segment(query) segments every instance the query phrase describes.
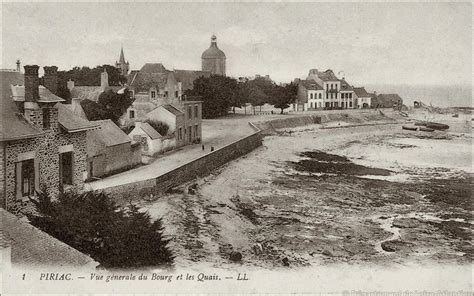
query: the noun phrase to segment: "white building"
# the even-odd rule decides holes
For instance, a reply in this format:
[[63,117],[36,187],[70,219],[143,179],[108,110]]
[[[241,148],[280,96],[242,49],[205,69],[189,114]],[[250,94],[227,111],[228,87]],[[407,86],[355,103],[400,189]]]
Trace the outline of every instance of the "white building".
[[361,109],[364,108],[370,108],[371,106],[371,100],[372,96],[368,93],[367,92],[364,87],[357,87],[353,89],[357,98],[357,108]]

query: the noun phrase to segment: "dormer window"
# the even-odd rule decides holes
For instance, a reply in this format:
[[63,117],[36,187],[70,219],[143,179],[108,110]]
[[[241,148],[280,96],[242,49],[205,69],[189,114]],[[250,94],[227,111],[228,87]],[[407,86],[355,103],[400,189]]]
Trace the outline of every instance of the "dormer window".
[[156,91],[154,90],[152,90],[150,94],[151,98],[156,98]]

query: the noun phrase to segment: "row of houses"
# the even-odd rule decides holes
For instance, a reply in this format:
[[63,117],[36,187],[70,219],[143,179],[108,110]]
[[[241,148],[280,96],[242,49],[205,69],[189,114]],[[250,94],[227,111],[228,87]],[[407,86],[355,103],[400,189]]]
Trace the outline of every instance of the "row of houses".
[[293,111],[323,110],[334,109],[351,109],[374,108],[391,108],[403,105],[403,100],[396,94],[384,94],[368,93],[364,87],[354,87],[347,82],[344,78],[339,79],[331,69],[324,71],[319,71],[316,69],[311,69],[306,79],[295,79],[295,82],[298,86],[297,98],[295,102],[292,106]]

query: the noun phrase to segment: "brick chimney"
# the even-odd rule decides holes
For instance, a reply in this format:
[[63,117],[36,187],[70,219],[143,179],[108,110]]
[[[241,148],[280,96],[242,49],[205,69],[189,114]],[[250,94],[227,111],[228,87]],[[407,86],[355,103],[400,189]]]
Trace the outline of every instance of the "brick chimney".
[[106,70],[104,66],[104,70],[101,74],[101,88],[102,92],[106,91],[108,89],[109,85],[108,72],[107,74]]
[[39,97],[39,79],[38,74],[39,66],[35,65],[26,65],[25,67],[24,65],[25,74],[24,72],[25,94],[25,103],[31,102],[32,103],[37,103],[37,101]]
[[24,106],[24,114],[25,118],[37,127],[41,127],[43,122],[42,115],[43,113],[39,106],[37,102],[39,98],[39,81],[38,72],[39,66],[35,65],[27,65],[23,67],[25,71],[24,76],[25,99]]
[[44,86],[54,94],[57,94],[58,84],[57,68],[56,66],[52,66],[48,67],[49,66],[44,66]]
[[67,82],[67,87],[69,90],[70,92],[75,86],[75,84],[73,80],[69,79]]

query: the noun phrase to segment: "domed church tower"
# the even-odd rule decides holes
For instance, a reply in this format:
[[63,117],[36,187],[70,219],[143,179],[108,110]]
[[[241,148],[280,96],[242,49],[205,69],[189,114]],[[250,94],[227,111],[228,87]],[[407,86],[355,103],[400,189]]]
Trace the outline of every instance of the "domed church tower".
[[211,38],[211,44],[209,48],[203,52],[202,57],[202,71],[212,72],[210,74],[226,76],[226,57],[223,51],[218,48],[215,34]]

